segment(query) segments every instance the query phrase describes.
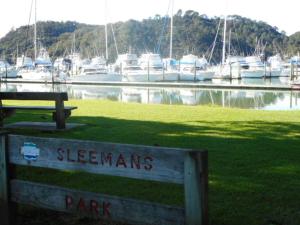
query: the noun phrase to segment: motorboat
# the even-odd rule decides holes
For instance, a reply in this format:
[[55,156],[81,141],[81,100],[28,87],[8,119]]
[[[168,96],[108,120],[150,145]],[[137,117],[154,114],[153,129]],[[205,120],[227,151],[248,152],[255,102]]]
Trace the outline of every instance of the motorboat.
[[241,71],[241,78],[261,78],[265,76],[266,74],[266,68],[264,64],[258,56],[247,56],[246,58],[245,56],[246,65],[247,63],[248,67],[242,68]]
[[179,79],[180,71],[178,69],[177,64],[178,64],[176,60],[172,58],[165,58],[167,59],[163,59],[164,68],[163,75],[163,81],[178,81]]
[[107,74],[108,70],[107,72],[106,62],[105,58],[102,56],[98,56],[100,57],[95,57],[91,59],[90,63],[86,63],[82,62],[81,73],[79,74],[84,75],[92,75]]
[[152,81],[150,82],[157,81],[163,81],[163,74],[164,70],[163,66],[163,62],[159,54],[149,53],[145,54],[142,54],[138,61],[140,66],[144,72],[145,74],[145,71],[147,75],[143,81]]
[[96,82],[109,81],[107,82],[114,81],[120,81],[122,80],[122,76],[120,74],[111,72],[113,73],[108,72],[108,71],[105,58],[101,56],[99,57],[95,57],[90,60],[91,61],[81,60],[81,67],[79,75],[73,75],[68,78],[69,80],[79,82]]
[[267,75],[271,77],[277,77],[281,76],[283,69],[284,62],[279,54],[276,54],[276,55],[269,57],[267,61],[268,65],[267,70]]
[[221,64],[215,67],[215,74],[214,78],[223,79],[237,79],[241,78],[241,71],[242,69],[246,69],[249,67],[246,62],[245,59],[245,57],[241,56],[230,56],[232,55],[228,56],[224,63],[225,64]]
[[190,54],[188,55],[184,55],[180,60],[178,64],[180,72],[179,80],[190,81],[196,81],[211,80],[213,77],[215,73],[214,71],[209,69],[208,63],[206,59],[204,57],[200,58],[194,55]]
[[137,82],[143,82],[148,81],[148,73],[140,67],[138,62],[138,58],[136,54],[126,53],[127,54],[122,54],[118,55],[118,57],[113,67],[114,67],[114,72],[119,73],[122,77],[122,81]]
[[6,61],[2,60],[0,60],[0,77],[3,78],[17,78],[17,75],[18,71]]

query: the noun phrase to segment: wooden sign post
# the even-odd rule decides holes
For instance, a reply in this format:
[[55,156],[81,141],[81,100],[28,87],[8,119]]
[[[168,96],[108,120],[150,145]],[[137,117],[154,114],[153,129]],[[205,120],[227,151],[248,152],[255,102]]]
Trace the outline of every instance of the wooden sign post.
[[[0,211],[5,214],[8,210],[7,205],[10,201],[63,212],[67,212],[134,224],[177,225],[208,225],[208,201],[207,196],[208,185],[207,152],[184,149],[131,145],[50,138],[42,138],[14,135],[8,135],[8,143],[1,139],[1,164],[0,175],[1,183],[0,192],[1,206]],[[101,174],[147,180],[172,183],[183,184],[185,191],[185,208],[182,208],[120,197],[74,190],[60,187],[13,179],[8,182],[7,173],[5,169],[9,163],[14,165],[18,165],[76,171],[83,171],[89,173]],[[8,199],[7,191],[11,191],[11,195]]]

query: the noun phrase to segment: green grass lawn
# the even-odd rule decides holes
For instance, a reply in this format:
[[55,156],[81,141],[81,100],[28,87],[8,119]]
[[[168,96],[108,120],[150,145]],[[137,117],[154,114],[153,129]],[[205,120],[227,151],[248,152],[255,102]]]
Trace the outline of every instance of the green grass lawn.
[[[14,133],[30,135],[93,140],[111,142],[178,147],[197,149],[207,149],[209,153],[209,199],[210,225],[300,225],[300,111],[280,112],[230,109],[206,106],[178,106],[129,104],[98,100],[70,100],[67,105],[79,106],[68,121],[87,124],[86,126],[63,132],[41,132],[29,130],[13,130]],[[180,185],[164,184],[153,182],[146,182],[129,179],[94,175],[84,176],[80,173],[60,172],[42,169],[30,169],[23,167],[18,167],[19,177],[37,181],[86,190],[130,197],[169,204],[178,205],[183,205],[183,190]],[[20,112],[5,122],[26,121],[49,121],[52,115],[38,114],[33,114],[28,111]],[[29,104],[24,101],[17,104]]]

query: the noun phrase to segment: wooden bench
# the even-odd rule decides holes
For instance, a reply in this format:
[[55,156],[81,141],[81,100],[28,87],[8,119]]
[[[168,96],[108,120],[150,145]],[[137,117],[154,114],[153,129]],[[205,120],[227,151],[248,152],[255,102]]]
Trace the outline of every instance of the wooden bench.
[[[70,106],[64,106],[64,101],[68,101],[68,96],[66,92],[61,92],[57,93],[51,92],[0,92],[0,126],[3,127],[3,120],[8,117],[14,114],[16,110],[33,110],[50,111],[54,112],[52,118],[56,123],[56,129],[66,129],[66,124],[65,120],[71,115],[71,110],[76,109],[78,107]],[[55,106],[7,106],[2,104],[2,100],[26,100],[49,101],[55,101]]]

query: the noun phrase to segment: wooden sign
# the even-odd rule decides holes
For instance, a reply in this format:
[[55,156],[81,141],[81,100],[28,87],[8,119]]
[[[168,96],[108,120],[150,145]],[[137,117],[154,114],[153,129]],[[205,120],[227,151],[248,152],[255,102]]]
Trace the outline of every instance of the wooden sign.
[[[106,219],[134,224],[177,225],[208,225],[208,174],[207,151],[132,145],[51,138],[43,138],[15,135],[8,135],[7,139],[0,135],[0,163],[58,169],[63,170],[82,171],[90,173],[101,174],[147,180],[184,184],[185,208],[181,208],[131,199],[86,192],[24,181],[14,179],[10,181],[4,170],[0,168],[0,178],[3,184],[0,188],[0,215],[6,215],[2,207],[8,203],[3,200],[16,202],[59,211],[87,215],[93,217]],[[8,221],[5,225],[11,225]]]
[[85,192],[58,187],[17,180],[12,180],[12,200],[19,203],[32,205],[37,207],[49,209],[62,212],[68,212],[98,218],[109,219],[109,220],[126,222],[131,224],[135,224],[139,221],[143,221],[144,224],[179,225],[184,224],[184,210],[180,208],[172,207],[159,204],[151,203],[135,200],[93,193]]
[[176,149],[163,148],[144,146],[130,145],[84,141],[63,139],[45,138],[30,137],[14,135],[10,135],[9,144],[10,163],[21,165],[28,165],[28,162],[21,153],[20,149],[24,148],[24,143],[33,143],[40,151],[39,155],[36,161],[30,162],[30,166],[42,167],[66,170],[77,170],[92,173],[126,177],[165,182],[178,183],[183,183],[184,170],[183,165],[185,155],[188,151]]

